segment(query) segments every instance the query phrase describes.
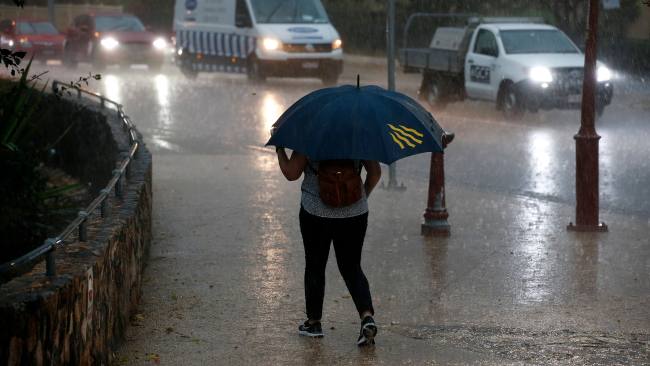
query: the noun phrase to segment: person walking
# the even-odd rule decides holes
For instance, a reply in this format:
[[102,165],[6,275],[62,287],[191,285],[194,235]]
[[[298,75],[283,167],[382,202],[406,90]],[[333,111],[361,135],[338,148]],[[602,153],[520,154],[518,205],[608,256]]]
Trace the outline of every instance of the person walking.
[[[294,150],[289,158],[283,147],[276,147],[280,169],[287,180],[294,181],[305,175],[301,187],[301,206],[299,216],[300,227],[305,251],[305,264],[304,280],[307,320],[299,326],[299,335],[311,337],[323,337],[321,322],[325,288],[325,273],[330,247],[333,243],[338,267],[353,300],[361,320],[361,326],[357,342],[359,346],[372,345],[377,332],[377,326],[373,318],[374,312],[368,281],[361,268],[361,256],[368,220],[368,197],[381,178],[381,169],[377,161],[358,160],[336,161],[312,161],[306,156]],[[366,171],[365,181],[361,182],[361,170],[362,166]],[[335,180],[326,181],[328,176]]]

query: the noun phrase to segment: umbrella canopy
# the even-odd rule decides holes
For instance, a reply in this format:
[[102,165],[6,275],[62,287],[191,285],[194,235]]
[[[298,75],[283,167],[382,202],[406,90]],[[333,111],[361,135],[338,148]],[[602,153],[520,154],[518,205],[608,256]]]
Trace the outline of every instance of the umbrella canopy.
[[281,115],[274,125],[276,131],[266,144],[289,148],[304,154],[313,160],[348,159],[373,160],[389,164],[399,159],[412,155],[427,152],[443,152],[441,139],[444,131],[427,110],[410,97],[375,86],[358,87],[346,85],[338,87],[321,89],[311,93],[300,99]]

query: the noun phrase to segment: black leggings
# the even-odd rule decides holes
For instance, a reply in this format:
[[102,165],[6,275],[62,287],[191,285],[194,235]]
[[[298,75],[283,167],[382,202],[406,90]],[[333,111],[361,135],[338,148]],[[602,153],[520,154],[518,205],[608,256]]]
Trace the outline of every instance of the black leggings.
[[304,276],[307,317],[312,320],[321,320],[325,288],[325,271],[331,243],[333,242],[338,267],[360,315],[364,312],[368,311],[374,314],[368,282],[360,266],[362,249],[367,225],[368,213],[348,218],[325,218],[312,215],[307,212],[301,207],[299,218],[305,251],[306,266]]

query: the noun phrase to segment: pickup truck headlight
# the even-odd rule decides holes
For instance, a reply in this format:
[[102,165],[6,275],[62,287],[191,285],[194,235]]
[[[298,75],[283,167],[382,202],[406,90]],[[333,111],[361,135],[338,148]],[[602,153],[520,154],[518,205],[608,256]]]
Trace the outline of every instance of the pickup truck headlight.
[[529,74],[530,79],[536,82],[545,83],[549,83],[553,81],[553,77],[550,69],[545,67],[532,67],[534,68],[530,69]]
[[603,66],[599,66],[597,70],[597,81],[600,82],[605,82],[610,80],[612,75],[611,76],[611,72],[607,67]]
[[342,48],[342,40],[340,39],[336,39],[332,44],[332,50],[336,50]]
[[263,47],[266,51],[273,51],[277,50],[281,48],[281,43],[279,40],[272,38],[264,38],[262,43]]
[[110,51],[111,50],[115,49],[119,44],[119,42],[113,38],[109,37],[108,37],[101,39],[100,43],[105,49]]

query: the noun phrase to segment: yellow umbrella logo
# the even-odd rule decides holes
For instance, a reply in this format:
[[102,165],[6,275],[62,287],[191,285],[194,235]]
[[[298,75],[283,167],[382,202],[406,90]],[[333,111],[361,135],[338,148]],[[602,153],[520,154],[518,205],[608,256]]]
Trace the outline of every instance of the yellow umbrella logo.
[[386,124],[390,128],[389,133],[391,136],[393,141],[402,149],[403,149],[407,146],[411,148],[415,148],[417,144],[418,146],[424,142],[420,138],[424,137],[424,135],[418,131],[412,128],[407,127],[403,125],[399,125],[399,127],[397,127],[392,124]]

